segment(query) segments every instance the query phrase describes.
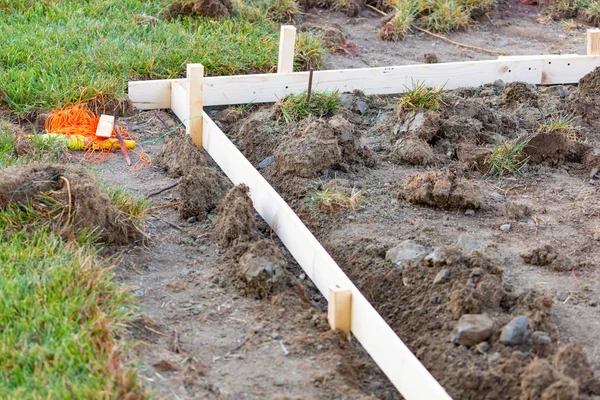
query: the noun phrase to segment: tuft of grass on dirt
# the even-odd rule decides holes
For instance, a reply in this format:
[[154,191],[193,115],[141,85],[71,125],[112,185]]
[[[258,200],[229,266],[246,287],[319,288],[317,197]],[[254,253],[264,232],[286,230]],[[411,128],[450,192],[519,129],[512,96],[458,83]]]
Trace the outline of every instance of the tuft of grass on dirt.
[[[0,0],[0,36],[12,39],[0,41],[0,105],[5,105],[21,116],[38,109],[49,110],[62,104],[88,100],[100,93],[107,97],[124,98],[127,82],[133,79],[165,79],[185,76],[187,62],[202,62],[208,75],[224,75],[275,71],[278,54],[279,28],[267,10],[269,6],[281,7],[279,1],[251,0],[236,3],[242,8],[234,17],[221,19],[182,17],[171,21],[157,20],[155,24],[140,23],[144,16],[158,17],[167,5],[165,0],[99,0],[82,2],[73,0],[34,2],[27,0]],[[307,33],[298,38],[298,66],[310,64],[318,69],[322,62],[323,50],[318,39]]]
[[287,96],[277,104],[276,109],[280,119],[282,119],[287,123],[297,122],[310,116],[314,116],[320,118],[334,113],[340,107],[339,102],[339,95],[338,91],[328,93],[324,92],[313,91],[310,99],[310,103],[307,102],[307,91]]
[[278,0],[276,1],[270,1],[266,10],[268,14],[272,18],[276,21],[281,22],[292,22],[293,18],[300,14],[300,8],[298,4],[295,0]]
[[0,168],[4,168],[12,165],[34,161],[47,162],[58,162],[64,159],[66,148],[64,144],[57,141],[49,140],[44,140],[41,135],[26,135],[17,128],[6,121],[0,119]]
[[407,89],[401,97],[397,99],[399,111],[427,110],[431,110],[435,111],[439,110],[444,94],[443,87],[437,88],[428,88],[424,82],[413,82],[412,89]]
[[517,139],[500,143],[496,145],[491,153],[487,155],[484,164],[488,166],[488,170],[487,175],[497,175],[502,176],[508,174],[518,175],[522,173],[521,171],[528,161],[529,157],[525,155],[523,151],[529,140],[518,138]]
[[566,18],[568,19],[575,18],[580,22],[597,27],[600,27],[600,3],[596,0],[550,0],[545,2],[546,9],[551,17],[556,20]]
[[366,200],[370,195],[369,191],[365,188],[358,190],[352,189],[352,193],[348,194],[327,188],[320,190],[315,190],[310,199],[307,205],[316,205],[320,209],[329,212],[337,212],[343,209],[350,209],[353,211],[364,207]]
[[471,21],[481,19],[494,9],[497,0],[386,0],[386,5],[395,11],[388,21],[380,30],[379,37],[384,40],[398,41],[404,38],[412,25],[432,31],[445,32],[468,29]]
[[569,139],[573,141],[582,142],[586,141],[578,134],[579,128],[575,123],[574,119],[574,115],[570,115],[557,115],[553,116],[545,122],[540,124],[539,131],[541,133],[551,133],[555,132],[560,133],[564,135]]
[[308,32],[300,32],[296,38],[294,69],[297,71],[307,71],[311,68],[316,69],[321,69],[324,65],[324,56],[326,51],[319,36]]

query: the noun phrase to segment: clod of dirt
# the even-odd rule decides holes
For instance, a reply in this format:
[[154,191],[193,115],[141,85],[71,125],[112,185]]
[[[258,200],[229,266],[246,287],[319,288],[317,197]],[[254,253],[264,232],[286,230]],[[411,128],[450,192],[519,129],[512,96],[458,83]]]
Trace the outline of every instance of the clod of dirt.
[[460,143],[456,149],[457,157],[460,161],[464,163],[471,168],[479,171],[482,173],[486,173],[488,170],[488,166],[486,162],[486,158],[493,150],[488,148],[483,147],[479,147],[470,143]]
[[306,22],[297,27],[298,31],[303,32],[311,32],[319,35],[322,43],[323,47],[335,49],[337,47],[346,45],[346,38],[342,26],[336,23],[333,23],[322,26],[313,24],[314,23]]
[[[329,125],[333,130],[334,134],[338,141],[338,144],[341,150],[342,160],[344,163],[355,164],[364,164],[370,166],[374,166],[374,162],[370,150],[363,145],[360,130],[355,128],[355,125],[346,119],[341,115],[335,115],[327,121]],[[361,100],[357,100],[358,105],[360,101]]]
[[248,295],[258,298],[266,298],[273,290],[277,285],[283,282],[286,276],[285,271],[287,264],[278,247],[270,241],[266,240],[259,240],[251,245],[242,256],[238,259],[238,274],[240,278],[245,284],[245,290]]
[[410,203],[430,206],[445,209],[472,209],[476,210],[483,207],[483,196],[481,190],[472,182],[464,178],[457,177],[456,175],[449,172],[442,172],[429,171],[427,172],[418,172],[413,174],[408,177],[399,196]]
[[436,158],[429,144],[423,140],[412,136],[408,136],[401,139],[396,142],[391,150],[390,160],[395,163],[400,164],[421,165],[425,166],[433,164]]
[[530,250],[520,255],[526,263],[532,265],[544,266],[553,271],[569,271],[573,266],[572,261],[566,256],[556,250],[553,246],[547,244],[538,248]]
[[582,119],[596,129],[600,129],[600,103],[598,102],[598,98],[600,91],[600,67],[597,67],[596,69],[580,79],[578,89],[571,104],[572,111],[577,115],[582,116]]
[[312,177],[316,175],[321,171],[325,169],[331,168],[341,162],[342,158],[342,150],[335,135],[332,127],[324,120],[320,119],[316,120],[310,118],[300,122],[292,134],[290,139],[281,143],[274,151],[275,163],[279,170],[284,173],[304,177]]
[[595,376],[594,372],[589,363],[580,342],[573,342],[560,349],[555,355],[553,359],[553,364],[557,371],[578,382],[582,392],[590,394],[600,394],[600,382]]
[[532,107],[538,107],[538,96],[532,86],[526,83],[522,82],[512,82],[507,84],[506,84],[502,93],[501,98],[503,102],[510,105],[519,104],[523,104],[528,105]]
[[564,135],[557,132],[551,133],[540,133],[532,137],[522,151],[529,157],[529,163],[534,164],[539,164],[544,163],[553,166],[561,165],[565,161],[570,144],[570,140]]
[[256,218],[252,200],[249,196],[249,189],[245,184],[235,186],[235,187],[229,191],[218,207],[218,221],[216,226],[216,230],[218,234],[219,245],[222,249],[240,243],[253,241],[257,236],[256,229]]
[[231,186],[230,182],[218,171],[212,168],[204,166],[193,166],[181,179],[177,188],[180,199],[183,204],[180,208],[180,214],[181,218],[186,219],[193,216],[201,220],[207,217],[208,213],[215,209],[219,203],[220,199],[226,195],[227,191]]
[[185,175],[188,170],[191,166],[198,166],[203,167],[207,166],[207,162],[202,150],[197,147],[193,142],[190,136],[183,131],[179,131],[166,138],[159,153],[154,160],[157,165],[163,168],[168,175],[175,178]]
[[504,206],[504,214],[507,218],[515,220],[522,220],[532,215],[533,211],[530,205],[523,201],[513,200],[507,200]]
[[47,195],[66,209],[72,208],[71,217],[65,212],[65,218],[72,218],[71,233],[82,229],[99,230],[101,241],[114,244],[127,244],[143,238],[144,234],[134,226],[131,220],[114,210],[107,195],[99,191],[97,181],[85,168],[78,166],[35,163],[34,164],[13,166],[0,170],[0,208],[4,209],[12,204],[31,204],[35,206],[40,205],[42,195]]
[[578,395],[578,388],[575,382],[563,376],[557,371],[552,366],[547,360],[541,359],[534,359],[525,369],[522,375],[520,400],[558,399],[563,400],[577,399]]
[[253,164],[257,164],[268,157],[273,156],[273,152],[276,147],[280,143],[281,135],[272,124],[271,125],[268,121],[272,114],[271,110],[267,109],[262,109],[252,114],[247,118],[241,122],[236,134],[236,144],[239,148]]
[[437,55],[434,53],[425,53],[423,56],[423,61],[428,64],[439,63],[439,59]]
[[171,4],[168,9],[161,14],[159,18],[166,20],[170,20],[185,16],[200,17],[228,17],[234,14],[234,8],[231,0],[180,0]]

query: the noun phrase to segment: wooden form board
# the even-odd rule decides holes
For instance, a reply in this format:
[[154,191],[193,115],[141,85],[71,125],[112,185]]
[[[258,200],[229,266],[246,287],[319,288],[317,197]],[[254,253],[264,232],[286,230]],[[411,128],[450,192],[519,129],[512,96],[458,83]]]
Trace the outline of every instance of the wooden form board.
[[[585,56],[573,55],[565,56],[533,56],[501,57],[497,60],[433,64],[427,64],[374,68],[315,71],[313,79],[313,89],[321,91],[344,91],[361,90],[367,94],[398,94],[413,86],[413,82],[424,82],[430,86],[444,86],[446,90],[462,87],[474,87],[500,79],[505,82],[522,81],[533,84],[569,84],[576,83],[585,75],[600,65],[600,55]],[[309,72],[267,74],[209,77],[203,79],[203,106],[275,102],[289,94],[298,93],[307,89]],[[129,82],[129,97],[137,108],[144,109],[171,108],[172,99],[176,97],[172,92],[172,87],[176,85],[187,85],[187,79],[138,81]]]
[[292,255],[324,296],[329,300],[329,288],[337,286],[351,291],[351,330],[354,335],[404,397],[409,400],[429,399],[427,400],[452,399],[399,338],[350,280],[289,206],[209,117],[204,112],[202,144],[204,148],[234,184],[246,184],[250,189],[250,193],[255,209],[271,227]]

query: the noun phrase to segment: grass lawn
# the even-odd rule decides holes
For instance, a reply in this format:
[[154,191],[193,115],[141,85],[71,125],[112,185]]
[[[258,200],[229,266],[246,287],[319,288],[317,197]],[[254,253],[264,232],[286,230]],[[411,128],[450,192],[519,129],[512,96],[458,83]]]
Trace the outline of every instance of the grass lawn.
[[[35,109],[49,109],[65,103],[88,99],[99,91],[110,97],[124,98],[127,81],[131,79],[154,79],[184,77],[187,63],[200,62],[204,64],[206,73],[212,75],[275,71],[277,62],[279,33],[278,24],[267,16],[270,9],[277,5],[277,0],[240,0],[236,1],[237,15],[231,18],[184,18],[171,21],[158,20],[154,25],[149,17],[158,17],[167,7],[172,0],[95,0],[91,1],[69,0],[0,0],[0,63],[0,103],[22,116]],[[298,61],[319,63],[322,52],[319,41],[307,34],[301,34],[298,41]]]

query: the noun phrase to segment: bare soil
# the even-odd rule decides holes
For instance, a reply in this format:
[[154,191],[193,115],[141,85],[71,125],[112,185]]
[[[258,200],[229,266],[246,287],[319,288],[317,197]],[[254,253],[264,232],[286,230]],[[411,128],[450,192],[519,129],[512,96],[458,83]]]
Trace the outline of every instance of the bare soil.
[[[291,126],[269,119],[248,131],[248,123],[273,114],[272,106],[261,106],[229,128],[229,134],[246,154],[278,190],[395,331],[454,398],[490,399],[535,398],[587,398],[600,395],[600,387],[594,373],[600,366],[594,338],[599,291],[597,261],[600,254],[598,182],[588,154],[596,154],[600,139],[584,111],[574,120],[577,142],[567,137],[566,133],[542,133],[539,127],[553,116],[569,113],[573,104],[588,96],[584,86],[600,73],[600,68],[582,80],[583,87],[535,87],[522,83],[486,85],[480,88],[461,89],[447,93],[439,111],[398,112],[391,97],[366,97],[358,93],[341,95],[345,109],[328,119],[303,121]],[[474,164],[464,150],[476,148],[488,153],[499,143],[519,137],[530,140],[526,153],[531,158],[522,175],[497,176],[489,173],[485,157]],[[353,134],[353,148],[369,160],[336,150],[340,136],[327,132],[332,160],[293,165],[277,157],[281,145],[288,153],[306,160],[323,160],[320,129],[343,118],[345,131]],[[332,214],[314,202],[314,193],[325,186],[350,195],[357,188],[367,188],[370,196],[362,207]],[[493,332],[484,344],[459,345],[455,340],[462,316],[484,315],[493,321]],[[422,256],[395,264],[393,249],[407,238],[428,249]],[[505,336],[508,322],[526,316],[526,331],[519,342],[510,342]],[[410,140],[419,144],[415,151],[428,155],[420,159],[405,149],[399,158],[397,141]],[[576,352],[580,371],[568,372],[561,355]],[[304,140],[299,143],[297,127],[310,126],[311,135],[300,135]],[[264,139],[276,155],[266,166],[260,162],[271,157]],[[359,99],[366,104],[366,110],[357,110],[354,106]],[[251,135],[254,146],[243,146]],[[267,130],[271,133],[263,138],[256,133]],[[307,174],[305,164],[313,167]]]

